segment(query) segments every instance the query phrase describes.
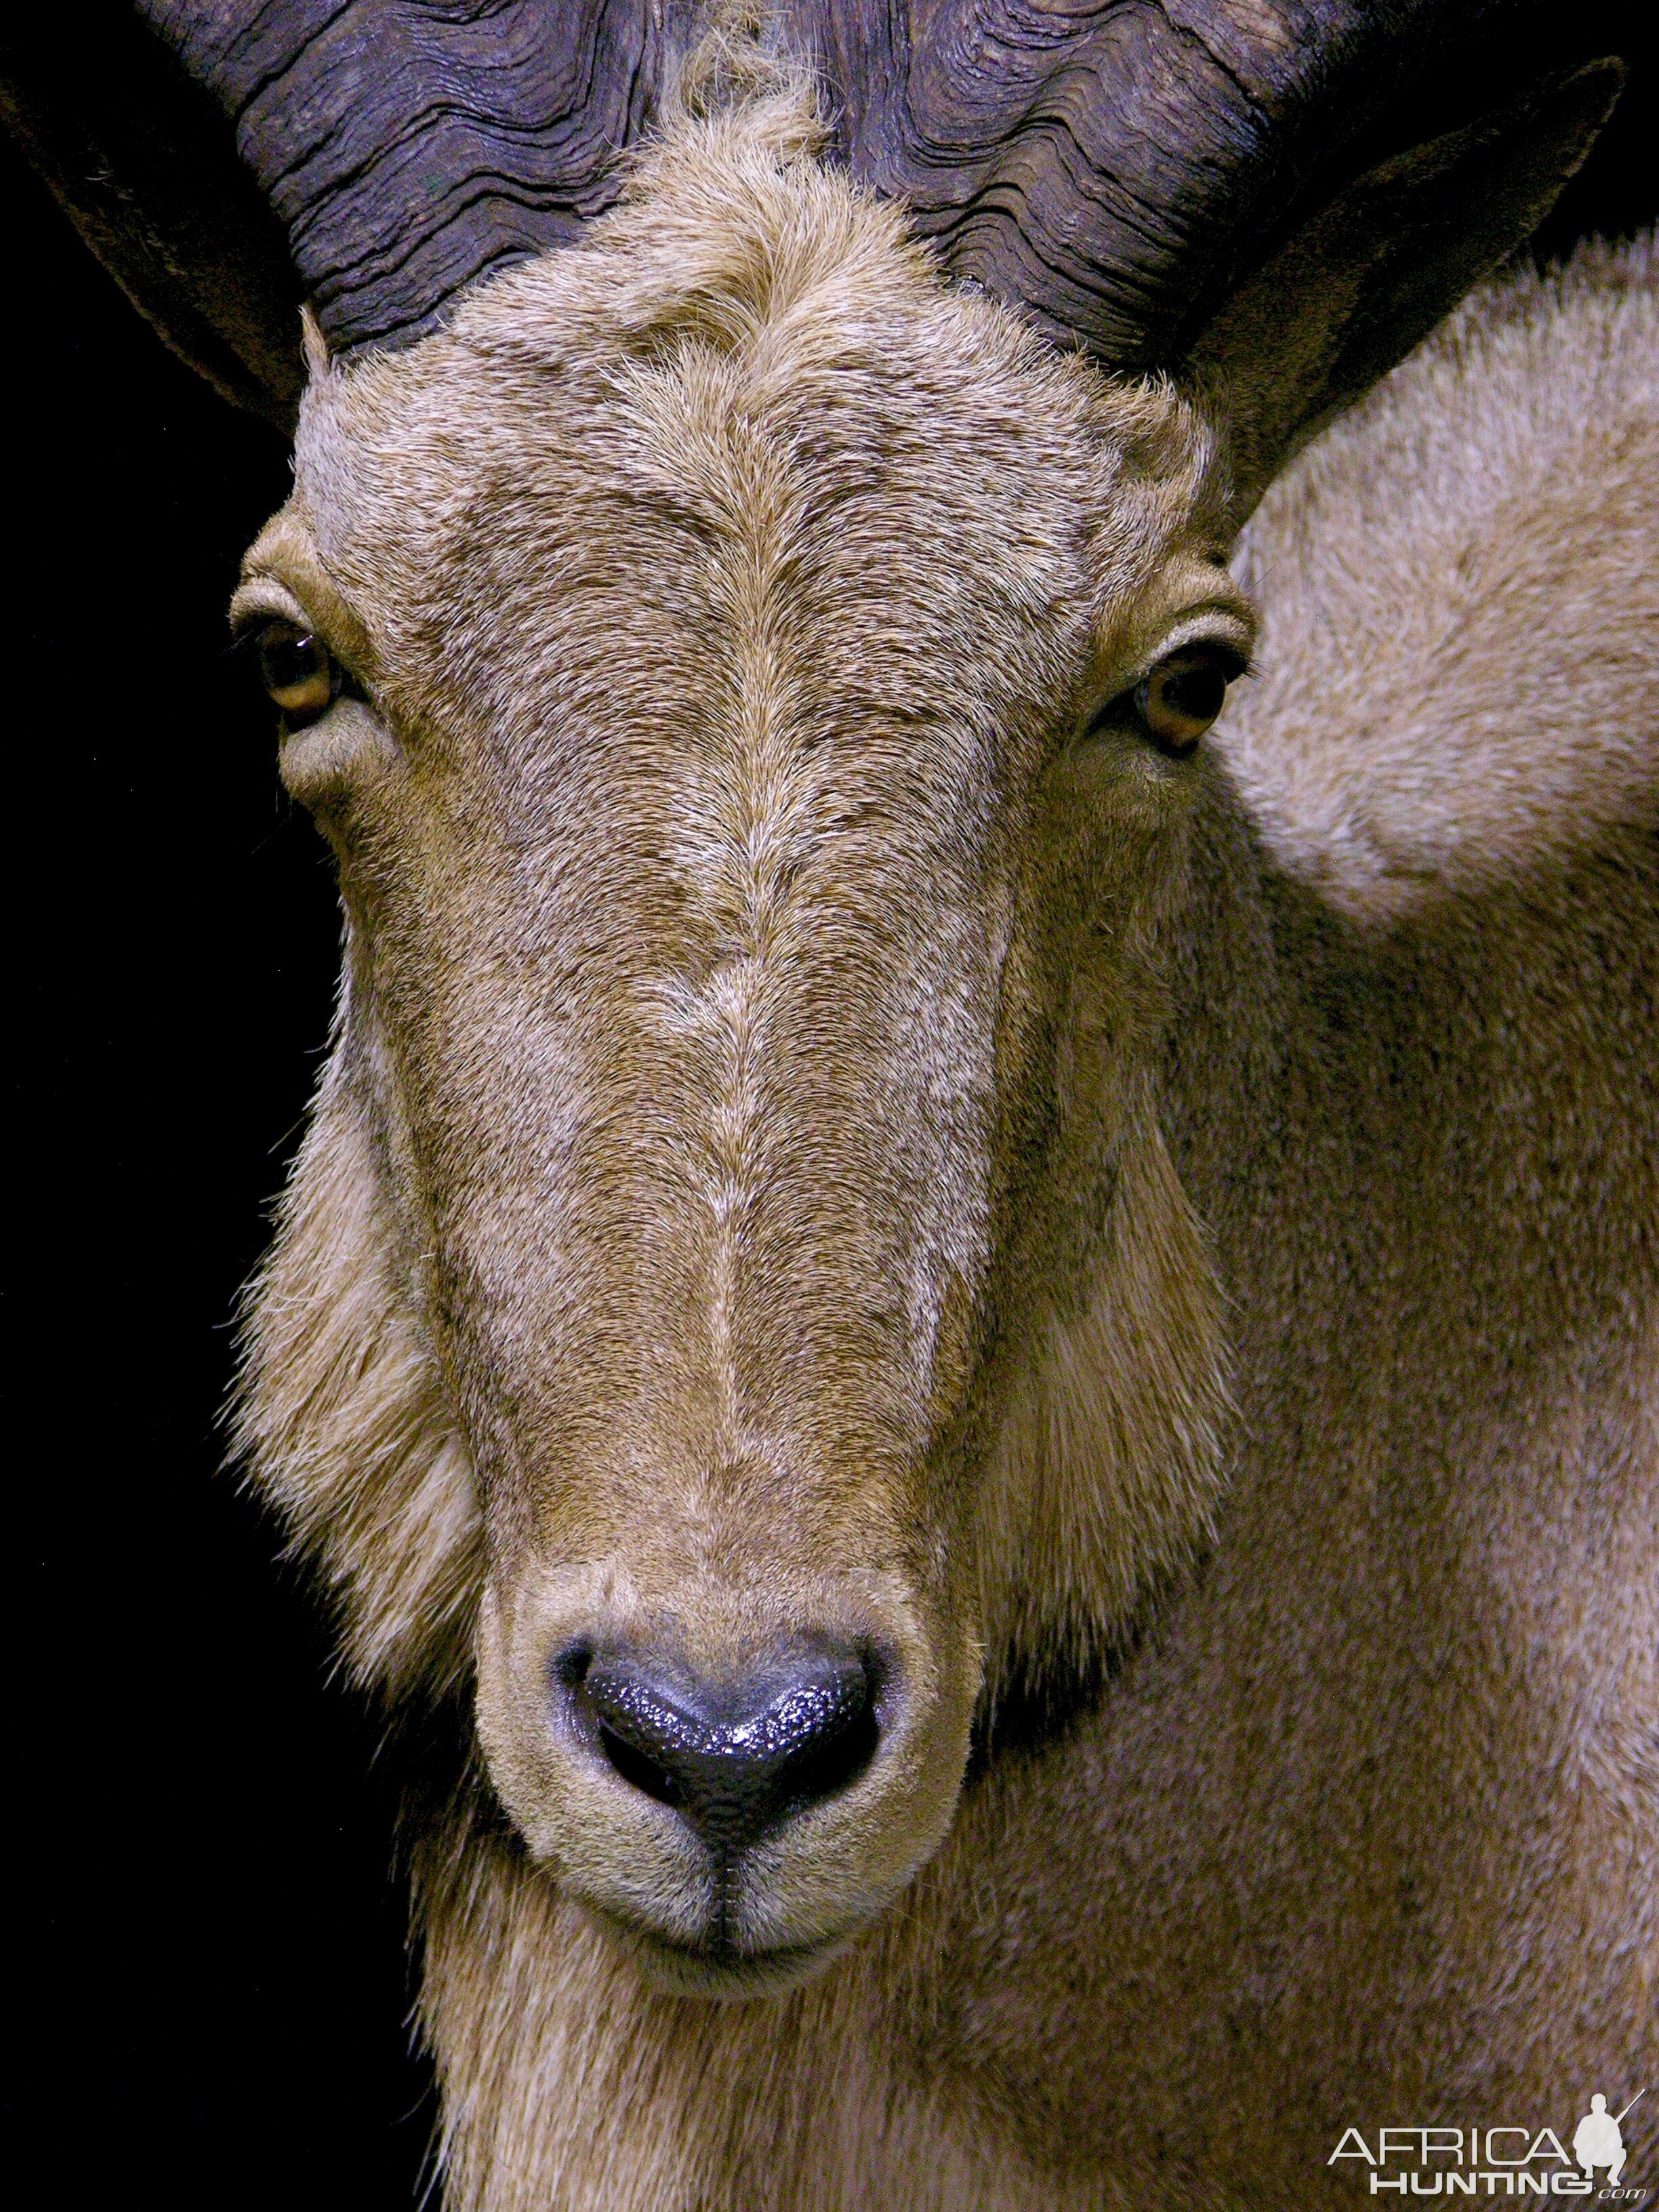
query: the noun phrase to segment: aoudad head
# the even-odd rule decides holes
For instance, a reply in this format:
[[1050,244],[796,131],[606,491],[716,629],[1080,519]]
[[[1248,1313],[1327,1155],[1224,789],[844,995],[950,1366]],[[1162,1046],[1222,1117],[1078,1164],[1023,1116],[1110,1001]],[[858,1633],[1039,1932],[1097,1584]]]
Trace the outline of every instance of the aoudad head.
[[417,344],[341,364],[313,345],[289,501],[251,550],[234,608],[283,713],[280,775],[334,847],[347,924],[338,1036],[254,1311],[246,1431],[259,1474],[332,1571],[360,1675],[470,1694],[489,1782],[533,1857],[673,1984],[738,1996],[787,1983],[836,1953],[897,1894],[950,1827],[979,1723],[1011,1677],[1042,1679],[1058,1698],[1206,1538],[1225,1474],[1225,1343],[1204,1240],[1160,1134],[1157,1078],[1211,723],[1252,651],[1255,620],[1226,567],[1239,518],[1288,445],[1419,334],[1425,295],[1376,240],[1444,232],[1443,206],[1480,177],[1513,234],[1607,104],[1607,80],[1576,78],[1351,187],[1218,316],[1185,380],[1115,379],[983,291],[954,285],[902,215],[827,161],[811,88],[787,70],[729,104],[686,107],[586,239],[477,286]]

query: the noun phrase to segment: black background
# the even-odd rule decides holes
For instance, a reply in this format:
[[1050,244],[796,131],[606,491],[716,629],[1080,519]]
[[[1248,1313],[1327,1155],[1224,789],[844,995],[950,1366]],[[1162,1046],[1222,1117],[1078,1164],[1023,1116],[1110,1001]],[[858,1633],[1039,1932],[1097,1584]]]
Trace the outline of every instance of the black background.
[[[0,161],[0,230],[7,252],[3,345],[3,757],[14,1127],[6,1158],[10,1276],[3,1336],[15,1360],[5,1496],[12,1524],[8,1828],[17,1847],[9,2013],[24,2060],[8,2069],[7,2163],[41,2175],[24,2201],[78,2207],[154,2191],[173,2209],[408,2206],[420,2184],[434,2111],[427,2068],[409,2050],[404,1896],[392,1875],[392,1792],[369,1720],[330,1686],[328,1632],[295,1571],[273,1565],[274,1533],[219,1468],[236,1291],[254,1262],[322,1055],[336,963],[338,924],[325,850],[277,788],[270,724],[226,654],[223,613],[242,550],[286,492],[287,454],[273,434],[228,409],[166,353],[82,248],[38,185],[8,154]],[[1659,208],[1659,100],[1646,69],[1539,244],[1558,251],[1582,230],[1640,228]]]

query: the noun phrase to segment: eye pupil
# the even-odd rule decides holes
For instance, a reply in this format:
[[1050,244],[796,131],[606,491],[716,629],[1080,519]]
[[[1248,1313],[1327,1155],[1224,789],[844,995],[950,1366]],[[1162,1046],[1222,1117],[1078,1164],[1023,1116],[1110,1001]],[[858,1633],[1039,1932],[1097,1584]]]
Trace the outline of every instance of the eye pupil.
[[1237,659],[1212,647],[1200,647],[1176,653],[1154,668],[1136,689],[1133,705],[1144,728],[1161,750],[1176,758],[1189,754],[1218,716],[1224,701],[1228,682],[1237,671]]
[[266,691],[292,726],[319,716],[331,704],[337,688],[337,672],[331,655],[318,636],[291,623],[281,621],[270,623],[258,636],[258,647],[262,679]]
[[313,636],[307,634],[295,635],[280,629],[266,632],[261,646],[263,672],[270,688],[282,689],[305,683],[321,672],[325,658]]
[[1218,714],[1225,695],[1225,680],[1219,669],[1212,665],[1173,671],[1161,686],[1162,701],[1177,712],[1198,720],[1212,721]]

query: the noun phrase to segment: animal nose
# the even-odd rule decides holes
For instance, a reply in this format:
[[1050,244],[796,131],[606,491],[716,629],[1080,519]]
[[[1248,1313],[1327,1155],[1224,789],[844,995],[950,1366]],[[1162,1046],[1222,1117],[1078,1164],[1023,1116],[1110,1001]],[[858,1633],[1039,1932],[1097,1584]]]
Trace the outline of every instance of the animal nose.
[[600,1650],[560,1668],[588,1717],[590,1737],[619,1776],[645,1794],[680,1811],[713,1846],[726,1853],[740,1850],[782,1821],[843,1788],[869,1765],[878,1735],[872,1668],[866,1656],[850,1644],[819,1641],[771,1655],[766,1663],[737,1680],[704,1681],[675,1663],[636,1652]]

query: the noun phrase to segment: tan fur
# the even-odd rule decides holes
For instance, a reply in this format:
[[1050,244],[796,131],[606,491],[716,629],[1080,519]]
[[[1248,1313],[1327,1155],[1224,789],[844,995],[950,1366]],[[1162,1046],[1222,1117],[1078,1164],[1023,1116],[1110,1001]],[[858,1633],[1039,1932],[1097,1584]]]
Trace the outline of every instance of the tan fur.
[[298,1546],[314,1556],[339,1601],[344,1656],[353,1680],[396,1694],[413,1688],[445,1693],[469,1680],[482,1563],[477,1508],[465,1444],[445,1407],[434,1361],[410,1312],[408,1285],[362,1125],[336,1103],[346,1083],[342,1058],[326,1071],[309,1132],[278,1220],[277,1245],[258,1285],[257,1325],[261,1388],[246,1400],[239,1438],[267,1494],[291,1523]]
[[[818,165],[811,100],[781,75],[739,108],[685,115],[588,244],[498,278],[411,352],[313,380],[292,501],[252,554],[240,602],[314,622],[374,692],[286,742],[283,772],[336,842],[350,928],[340,1036],[252,1318],[243,1433],[258,1476],[338,1590],[352,1668],[399,1701],[446,1698],[474,1666],[487,1765],[414,1840],[449,2203],[459,2212],[851,2212],[1324,2204],[1343,2125],[1562,2118],[1581,2089],[1654,2071],[1659,1606],[1654,1423],[1653,831],[1653,281],[1638,254],[1487,297],[1299,463],[1252,526],[1247,567],[1269,607],[1263,669],[1196,764],[1169,764],[1127,729],[1079,743],[1090,714],[1194,628],[1244,640],[1201,428],[1176,397],[1053,357],[990,301],[947,294],[897,219]],[[545,1728],[546,1657],[573,1622],[662,1623],[709,1665],[825,1618],[877,1624],[902,1658],[903,1716],[872,1774],[760,1852],[741,1906],[747,1943],[819,1946],[816,1978],[771,1989],[671,1962],[703,1898],[673,1817],[586,1773]],[[963,1776],[970,1720],[1032,1693],[1066,1724]],[[1505,562],[1526,580],[1523,629],[1469,586],[1462,650],[1418,600]],[[1560,611],[1586,687],[1559,689]]]
[[1232,722],[1227,756],[1246,801],[1280,858],[1349,913],[1389,918],[1446,888],[1508,881],[1547,854],[1565,857],[1601,832],[1649,818],[1653,787],[1654,634],[1659,620],[1653,424],[1659,413],[1659,295],[1650,240],[1631,248],[1586,247],[1566,277],[1523,276],[1466,303],[1425,352],[1340,422],[1276,492],[1247,550],[1240,575],[1272,611],[1275,645]]

